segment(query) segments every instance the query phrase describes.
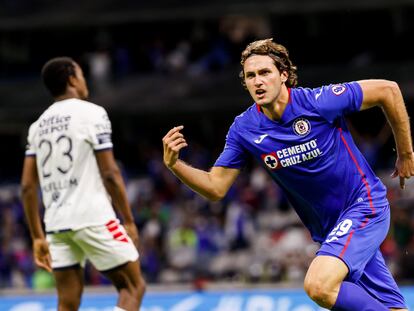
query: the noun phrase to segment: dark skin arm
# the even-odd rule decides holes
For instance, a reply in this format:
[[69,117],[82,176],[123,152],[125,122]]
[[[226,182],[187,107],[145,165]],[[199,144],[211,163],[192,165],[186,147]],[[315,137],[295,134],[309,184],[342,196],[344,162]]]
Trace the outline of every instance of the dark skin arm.
[[27,156],[24,161],[21,182],[21,192],[26,220],[28,224],[33,244],[33,253],[35,264],[40,267],[50,272],[52,271],[51,262],[51,258],[48,246],[43,229],[39,209],[39,204],[38,191],[39,183],[36,165],[36,158],[31,156]]
[[112,203],[115,209],[122,217],[124,226],[128,234],[138,248],[139,237],[138,233],[127,197],[125,185],[119,168],[114,158],[112,150],[97,151],[95,154],[100,172],[104,185],[112,200]]

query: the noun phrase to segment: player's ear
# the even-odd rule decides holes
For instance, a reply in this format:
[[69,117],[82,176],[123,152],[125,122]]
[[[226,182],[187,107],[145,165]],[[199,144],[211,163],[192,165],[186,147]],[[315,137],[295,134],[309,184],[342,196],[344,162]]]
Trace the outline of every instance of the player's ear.
[[288,73],[287,71],[283,71],[281,74],[281,79],[282,83],[285,83],[287,81],[288,77]]
[[74,87],[77,83],[77,77],[74,75],[70,75],[67,82],[68,86]]

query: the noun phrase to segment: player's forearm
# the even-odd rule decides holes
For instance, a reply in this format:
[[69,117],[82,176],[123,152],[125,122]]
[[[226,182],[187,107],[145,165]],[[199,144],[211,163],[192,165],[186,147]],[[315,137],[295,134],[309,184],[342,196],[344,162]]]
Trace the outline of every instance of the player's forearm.
[[209,173],[205,171],[192,167],[186,163],[180,160],[176,160],[178,161],[170,169],[181,181],[194,191],[209,200],[214,201],[220,200],[224,197],[225,193],[221,193],[218,186],[214,184]]
[[36,189],[32,188],[23,187],[22,192],[22,197],[25,216],[27,221],[31,236],[32,240],[39,239],[44,239],[44,234],[39,213],[39,203]]
[[412,144],[410,126],[409,119],[408,115],[401,92],[398,86],[395,84],[390,90],[389,95],[382,105],[383,110],[393,131],[396,144],[397,151],[399,157],[412,156],[413,151]]
[[115,171],[109,172],[103,176],[104,185],[110,196],[112,200],[113,205],[116,211],[120,214],[122,218],[125,223],[132,223],[134,222],[132,214],[127,197],[125,186],[121,175],[118,169]]

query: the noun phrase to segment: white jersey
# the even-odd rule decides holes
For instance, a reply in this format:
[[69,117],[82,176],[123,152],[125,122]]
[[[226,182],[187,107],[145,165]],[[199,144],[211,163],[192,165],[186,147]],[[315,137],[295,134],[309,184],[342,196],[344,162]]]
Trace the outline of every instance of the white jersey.
[[37,121],[32,124],[29,130],[26,156],[35,156],[45,210],[44,220],[47,233],[70,229],[75,230],[89,226],[105,224],[116,217],[111,201],[102,181],[94,152],[112,148],[111,133],[111,125],[105,109],[92,103],[77,99],[67,99],[53,104],[43,113]]

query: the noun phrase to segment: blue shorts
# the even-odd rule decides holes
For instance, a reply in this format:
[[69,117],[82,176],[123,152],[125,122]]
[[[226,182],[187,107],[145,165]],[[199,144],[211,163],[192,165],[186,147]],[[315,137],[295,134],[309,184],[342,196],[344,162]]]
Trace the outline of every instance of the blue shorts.
[[375,214],[369,207],[363,206],[354,206],[341,215],[335,227],[328,236],[317,253],[318,256],[323,255],[333,256],[341,259],[348,267],[349,273],[345,281],[350,281],[362,287],[372,296],[389,308],[406,308],[404,299],[384,260],[379,248],[388,233],[390,222],[390,211],[389,206],[381,207],[375,209]]

